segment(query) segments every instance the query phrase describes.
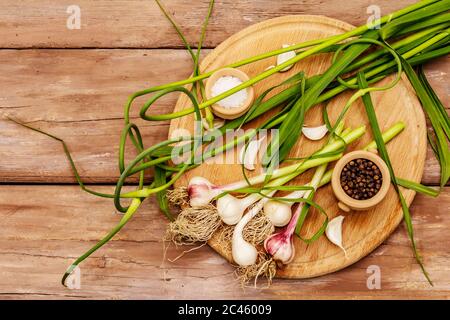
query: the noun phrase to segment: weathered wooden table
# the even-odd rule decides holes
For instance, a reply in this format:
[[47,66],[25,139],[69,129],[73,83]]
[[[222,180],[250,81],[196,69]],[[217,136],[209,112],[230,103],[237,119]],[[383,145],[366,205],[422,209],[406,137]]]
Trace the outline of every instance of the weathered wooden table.
[[[81,266],[82,281],[80,290],[70,290],[60,285],[61,275],[70,263],[105,234],[119,219],[110,200],[99,199],[82,192],[76,184],[60,144],[34,132],[29,131],[3,119],[5,112],[60,137],[68,143],[85,182],[93,185],[100,190],[111,190],[118,174],[117,165],[118,140],[123,122],[123,105],[128,95],[139,89],[184,78],[191,72],[191,63],[178,38],[152,1],[144,0],[105,1],[1,0],[0,12],[0,155],[0,298],[9,299],[72,298],[254,298],[258,299],[381,298],[450,298],[450,292],[450,209],[450,187],[445,188],[439,198],[433,199],[418,195],[412,206],[417,242],[435,286],[428,285],[413,257],[404,226],[400,227],[388,240],[369,256],[345,270],[311,280],[275,280],[270,289],[241,289],[233,276],[233,268],[223,259],[206,246],[187,255],[175,262],[164,261],[162,240],[166,222],[153,200],[148,201],[120,234]],[[365,23],[367,16],[366,9],[373,1],[261,0],[241,1],[219,0],[216,5],[205,44],[207,48],[212,48],[235,32],[251,24],[273,17],[290,14],[324,14],[355,24]],[[181,25],[192,43],[197,41],[199,27],[207,9],[208,0],[185,1],[169,0],[164,2]],[[450,64],[448,56],[426,66],[428,76],[448,109],[449,103],[448,71]],[[166,138],[168,123],[150,124],[135,120],[142,125],[146,146]],[[439,168],[430,149],[422,182],[428,185],[437,185]],[[381,289],[368,289],[368,267],[372,265],[379,266],[381,273]],[[409,0],[389,1],[381,0],[377,2],[384,14],[416,2]],[[173,107],[176,95],[159,102],[156,112],[169,112]],[[77,5],[81,11],[81,29],[69,17],[75,8],[69,5]],[[166,254],[175,258],[181,251],[171,247]],[[134,109],[133,119],[138,117]]]

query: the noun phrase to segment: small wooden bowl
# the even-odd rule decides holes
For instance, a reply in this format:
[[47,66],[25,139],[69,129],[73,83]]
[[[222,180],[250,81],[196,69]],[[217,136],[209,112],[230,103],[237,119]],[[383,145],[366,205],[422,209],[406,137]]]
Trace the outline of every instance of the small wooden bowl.
[[[247,98],[242,105],[243,106],[237,107],[225,108],[216,103],[212,106],[212,110],[214,114],[221,118],[226,119],[234,119],[239,117],[248,111],[254,99],[254,90],[252,86],[246,88],[247,92]],[[225,68],[217,71],[212,74],[207,81],[205,86],[206,96],[208,100],[212,98],[211,90],[216,81],[221,77],[226,76],[231,76],[239,78],[243,82],[247,81],[250,79],[247,74],[237,69],[231,68]]]
[[[390,174],[388,168],[383,159],[374,153],[367,151],[363,151],[359,150],[359,151],[350,152],[343,157],[337,162],[332,175],[332,187],[335,195],[340,202],[339,207],[345,211],[346,207],[355,210],[366,210],[380,203],[386,195],[390,186]],[[340,181],[341,173],[345,165],[352,160],[358,159],[358,157],[372,161],[380,170],[383,181],[380,190],[372,198],[364,200],[357,200],[346,194],[341,185]]]

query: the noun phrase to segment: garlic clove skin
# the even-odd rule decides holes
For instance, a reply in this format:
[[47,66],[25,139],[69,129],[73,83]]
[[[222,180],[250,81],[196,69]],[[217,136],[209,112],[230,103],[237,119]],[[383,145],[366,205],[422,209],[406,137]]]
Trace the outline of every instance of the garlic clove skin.
[[322,126],[312,127],[305,127],[305,125],[302,129],[302,132],[305,136],[306,137],[311,140],[319,140],[321,139],[327,134],[328,130],[326,125],[320,125]]
[[259,149],[265,137],[262,137],[261,139],[255,140],[250,141],[247,146],[243,146],[240,151],[239,158],[241,163],[243,163],[245,168],[248,170],[255,170],[255,164]]
[[197,176],[192,178],[189,182],[187,189],[190,200],[189,202],[191,207],[195,208],[205,206],[209,204],[212,200],[218,193],[214,188],[216,187],[210,182],[206,179],[202,177]]
[[288,224],[292,216],[291,205],[278,201],[274,201],[272,200],[265,203],[263,211],[265,215],[269,218],[274,226],[278,227],[282,227]]
[[[277,56],[277,66],[295,57],[296,55],[295,51],[287,51],[289,52],[282,53]],[[280,72],[285,72],[289,70],[294,66],[292,65],[290,65],[280,70]],[[285,44],[284,43],[282,47],[285,48],[289,47],[291,45]]]
[[223,222],[229,225],[234,225],[238,223],[242,217],[244,212],[245,208],[243,208],[241,200],[229,194],[227,194],[217,199],[216,205],[218,213],[221,218]]
[[341,215],[332,219],[328,224],[325,233],[330,242],[331,242],[340,248],[344,251],[345,256],[347,256],[346,250],[345,249],[342,244],[342,227],[343,221],[345,217]]

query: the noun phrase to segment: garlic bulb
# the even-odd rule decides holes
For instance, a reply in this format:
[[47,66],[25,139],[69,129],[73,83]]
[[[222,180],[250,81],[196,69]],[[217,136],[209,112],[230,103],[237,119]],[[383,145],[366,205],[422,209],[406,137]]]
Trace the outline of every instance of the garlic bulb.
[[[269,218],[274,226],[278,227],[282,227],[288,224],[291,218],[292,214],[292,207],[295,202],[285,201],[270,200],[264,205],[264,209],[263,211],[265,215]],[[289,194],[283,198],[287,200],[290,199],[294,199],[301,198],[305,195],[306,191],[302,190],[298,190]]]
[[326,134],[328,131],[327,126],[325,125],[320,125],[322,126],[312,127],[305,127],[305,125],[302,129],[302,133],[309,139],[312,140],[319,140],[323,138]]
[[217,199],[217,207],[218,213],[224,223],[230,225],[234,225],[238,223],[241,219],[245,210],[251,205],[257,201],[261,197],[257,194],[252,194],[241,199],[235,197],[229,194],[227,194]]
[[202,177],[197,176],[192,178],[189,182],[187,189],[190,200],[191,207],[200,207],[208,205],[216,195],[220,194],[220,190],[216,190],[216,186],[214,185],[208,180]]
[[345,249],[342,244],[342,226],[344,218],[345,217],[341,215],[334,218],[328,223],[325,233],[330,242],[331,242],[340,248],[344,251],[345,256],[347,256],[346,250]]
[[290,263],[293,259],[295,254],[295,248],[293,242],[293,236],[295,229],[296,224],[301,211],[301,204],[295,212],[290,221],[288,225],[279,232],[271,235],[265,240],[264,245],[265,251],[272,256],[274,260],[281,262],[282,264],[286,264]]
[[295,255],[295,248],[293,242],[293,236],[287,237],[286,234],[279,233],[267,239],[266,238],[265,246],[268,253],[272,255],[273,259],[282,263],[283,264],[289,264],[293,259]]
[[274,226],[278,227],[282,227],[288,224],[290,220],[292,215],[291,208],[290,204],[274,200],[272,200],[267,202],[264,206],[263,212],[270,220]]
[[[277,66],[295,57],[296,55],[295,51],[290,51],[279,54],[277,57]],[[291,69],[293,65],[290,65],[280,70],[280,72],[285,72]],[[289,47],[291,46],[287,44],[283,44],[282,47],[285,48]]]

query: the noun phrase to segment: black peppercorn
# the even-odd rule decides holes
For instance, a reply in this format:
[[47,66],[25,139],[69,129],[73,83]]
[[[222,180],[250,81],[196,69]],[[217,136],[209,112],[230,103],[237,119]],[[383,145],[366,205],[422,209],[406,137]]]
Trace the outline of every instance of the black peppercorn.
[[367,159],[359,158],[348,162],[342,169],[340,183],[345,193],[356,200],[363,200],[370,199],[378,193],[381,187],[382,181],[381,173],[377,165]]

